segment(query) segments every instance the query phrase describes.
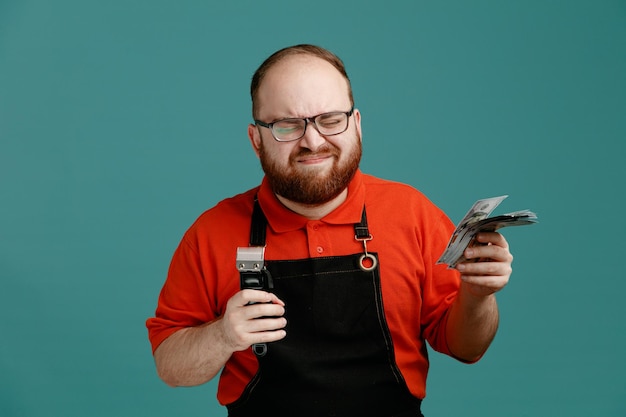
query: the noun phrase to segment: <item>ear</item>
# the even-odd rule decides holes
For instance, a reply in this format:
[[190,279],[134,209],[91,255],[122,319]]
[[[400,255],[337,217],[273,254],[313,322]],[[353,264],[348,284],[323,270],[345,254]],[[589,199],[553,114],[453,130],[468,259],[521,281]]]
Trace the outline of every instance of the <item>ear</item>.
[[250,140],[252,146],[258,158],[259,154],[259,151],[261,142],[261,138],[259,130],[255,124],[249,124],[248,127],[248,136]]
[[358,133],[358,137],[362,140],[361,121],[361,117],[360,112],[359,110],[355,108],[353,113],[355,124],[356,129]]

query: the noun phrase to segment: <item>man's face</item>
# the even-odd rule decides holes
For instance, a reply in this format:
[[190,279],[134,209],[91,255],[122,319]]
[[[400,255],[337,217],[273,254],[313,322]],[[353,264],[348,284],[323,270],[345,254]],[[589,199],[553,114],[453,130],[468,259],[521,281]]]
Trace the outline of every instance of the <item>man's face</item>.
[[[267,178],[274,192],[287,199],[301,204],[316,205],[328,202],[345,190],[359,165],[361,154],[361,139],[360,112],[355,109],[345,133],[332,136],[322,136],[310,122],[303,138],[290,142],[277,142],[269,129],[250,125],[248,130],[251,141],[258,155]],[[259,88],[257,98],[258,110],[257,119],[268,122],[286,118],[302,118],[335,111],[349,111],[351,106],[347,81],[332,65],[321,59],[305,55],[297,55],[284,59],[269,70]]]

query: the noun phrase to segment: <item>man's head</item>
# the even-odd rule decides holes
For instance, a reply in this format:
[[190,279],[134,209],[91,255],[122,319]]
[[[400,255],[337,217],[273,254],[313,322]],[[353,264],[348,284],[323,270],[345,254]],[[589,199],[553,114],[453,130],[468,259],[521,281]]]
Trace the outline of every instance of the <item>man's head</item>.
[[[255,124],[249,125],[248,132],[252,144],[259,157],[267,178],[275,193],[287,199],[301,204],[318,205],[332,200],[344,191],[358,168],[361,155],[361,137],[360,114],[357,108],[351,113],[353,99],[349,80],[343,65],[335,55],[319,47],[308,45],[299,45],[278,51],[267,59],[256,72],[252,80],[251,91]],[[289,141],[279,141],[282,132],[269,126],[284,119],[306,119],[306,129],[301,138]],[[344,130],[315,124],[310,118],[331,112],[346,113],[347,117],[342,119]],[[316,119],[321,124],[324,117]],[[318,129],[326,133],[322,135]]]
[[254,119],[258,119],[258,112],[259,102],[257,94],[259,87],[268,71],[275,65],[286,58],[298,55],[314,57],[324,60],[334,67],[345,79],[347,83],[348,93],[349,99],[352,107],[354,102],[350,81],[343,63],[341,59],[331,52],[318,46],[307,44],[298,45],[287,47],[277,51],[267,58],[258,68],[255,72],[252,78],[250,89],[252,104],[252,113]]

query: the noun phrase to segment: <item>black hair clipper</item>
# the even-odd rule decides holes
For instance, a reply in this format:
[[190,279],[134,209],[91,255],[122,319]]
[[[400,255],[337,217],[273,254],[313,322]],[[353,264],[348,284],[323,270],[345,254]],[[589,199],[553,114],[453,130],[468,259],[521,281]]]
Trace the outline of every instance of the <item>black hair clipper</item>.
[[[240,289],[251,289],[267,291],[273,288],[273,284],[271,275],[264,265],[264,247],[258,246],[242,247],[237,248],[237,268],[240,273]],[[252,344],[252,351],[258,356],[264,356],[267,352],[267,343]]]

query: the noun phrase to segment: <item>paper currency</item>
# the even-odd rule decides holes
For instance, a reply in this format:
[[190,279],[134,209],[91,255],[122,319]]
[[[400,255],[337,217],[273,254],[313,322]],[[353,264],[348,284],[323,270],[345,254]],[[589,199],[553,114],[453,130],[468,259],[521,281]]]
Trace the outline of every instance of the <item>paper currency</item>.
[[475,243],[474,238],[477,233],[483,231],[494,231],[502,227],[533,224],[537,222],[537,218],[536,214],[528,210],[523,210],[492,217],[488,217],[495,208],[508,196],[504,195],[502,196],[478,200],[472,207],[458,224],[448,243],[447,247],[436,263],[439,264],[447,264],[450,268],[454,268],[458,263],[466,260],[463,256],[465,249]]

